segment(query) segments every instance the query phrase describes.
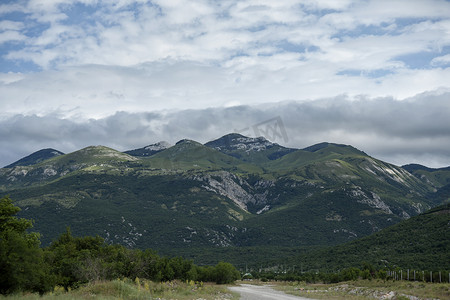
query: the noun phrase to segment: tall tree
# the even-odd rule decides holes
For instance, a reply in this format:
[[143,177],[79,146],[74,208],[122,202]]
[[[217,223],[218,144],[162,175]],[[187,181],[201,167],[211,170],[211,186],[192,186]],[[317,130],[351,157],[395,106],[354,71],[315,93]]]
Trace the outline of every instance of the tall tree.
[[28,233],[26,230],[32,227],[32,221],[26,219],[18,218],[15,216],[20,210],[12,201],[9,197],[0,198],[0,294],[8,294],[21,291],[32,291],[42,293],[51,289],[53,285],[48,266],[44,262],[43,251],[40,247],[39,233]]

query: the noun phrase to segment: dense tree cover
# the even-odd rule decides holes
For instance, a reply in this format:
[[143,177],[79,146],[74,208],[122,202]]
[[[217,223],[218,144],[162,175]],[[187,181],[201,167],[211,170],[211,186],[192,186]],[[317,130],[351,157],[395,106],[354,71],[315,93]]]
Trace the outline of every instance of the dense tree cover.
[[229,283],[239,279],[240,274],[231,264],[222,262],[213,267],[201,267],[194,265],[192,261],[177,257],[170,258],[166,257],[161,257],[151,250],[128,249],[120,245],[107,245],[101,237],[73,237],[69,229],[63,234],[45,250],[47,262],[51,267],[51,272],[57,275],[57,284],[67,288],[76,288],[79,284],[101,280],[109,280],[124,277],[133,279],[137,277],[157,281],[185,280],[204,281],[213,281],[219,283]]
[[68,229],[46,248],[40,248],[39,234],[26,232],[32,226],[32,222],[25,219],[20,219],[15,216],[20,209],[14,205],[9,197],[0,198],[0,294],[8,294],[21,291],[30,291],[42,293],[52,290],[56,285],[62,286],[67,290],[92,281],[126,278],[134,279],[138,277],[156,281],[186,280],[201,281],[210,281],[222,284],[232,282],[240,278],[239,272],[229,263],[221,262],[214,266],[201,267],[194,265],[191,260],[186,260],[180,257],[161,257],[151,250],[128,249],[120,245],[109,245],[100,237],[74,237]]

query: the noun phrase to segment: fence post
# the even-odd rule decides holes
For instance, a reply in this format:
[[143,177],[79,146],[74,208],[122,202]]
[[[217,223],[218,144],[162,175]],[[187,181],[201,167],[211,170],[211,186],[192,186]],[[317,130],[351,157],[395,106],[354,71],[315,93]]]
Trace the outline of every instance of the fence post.
[[430,281],[432,284],[433,280],[432,275],[432,271],[430,271]]

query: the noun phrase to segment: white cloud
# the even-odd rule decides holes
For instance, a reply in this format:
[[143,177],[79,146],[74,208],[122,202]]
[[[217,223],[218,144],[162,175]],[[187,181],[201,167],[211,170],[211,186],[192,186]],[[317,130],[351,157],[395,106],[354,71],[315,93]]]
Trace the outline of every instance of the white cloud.
[[121,110],[133,112],[169,109],[178,109],[214,107],[221,106],[234,101],[245,104],[253,104],[291,99],[296,100],[330,97],[340,94],[356,95],[365,94],[373,96],[392,96],[401,99],[429,90],[447,87],[450,76],[450,69],[428,69],[413,71],[400,67],[395,73],[378,78],[371,78],[362,74],[358,76],[336,75],[339,69],[330,69],[326,62],[321,63],[303,62],[294,54],[279,54],[271,57],[238,57],[225,66],[214,66],[192,62],[162,61],[158,63],[149,63],[126,67],[121,67],[94,65],[66,68],[60,70],[26,74],[2,74],[3,82],[0,86],[3,114],[46,114],[52,111],[57,111],[69,117],[75,114],[88,118],[105,117]]
[[7,42],[14,41],[20,41],[26,39],[26,36],[22,35],[16,31],[7,30],[9,31],[4,31],[0,33],[0,44]]
[[24,24],[21,22],[12,21],[6,20],[2,20],[4,21],[0,21],[0,31],[13,30],[18,31],[16,30],[20,30],[24,28]]
[[450,14],[450,6],[447,0],[432,0],[428,1],[416,0],[377,0],[375,1],[352,1],[352,5],[347,5],[348,9],[341,9],[335,12],[325,15],[322,19],[323,22],[339,29],[353,29],[360,25],[368,26],[373,25],[381,25],[384,23],[393,23],[398,19],[425,18],[430,19],[447,18]]
[[[429,91],[439,90],[447,92],[450,88],[450,2],[438,0],[422,1],[401,0],[395,1],[316,1],[312,0],[294,1],[247,0],[243,1],[118,0],[110,1],[85,0],[81,1],[58,0],[46,1],[31,0],[10,4],[0,4],[0,63],[0,118],[7,119],[16,116],[43,118],[51,115],[58,120],[103,127],[90,120],[113,120],[118,110],[133,114],[144,111],[179,110],[193,109],[205,113],[216,113],[207,109],[239,104],[250,105],[287,100],[311,101],[321,98],[338,99],[337,95],[345,95],[354,101],[357,95],[365,95],[369,98],[388,97],[396,99],[390,105],[395,106],[397,101]],[[326,135],[342,139],[349,131],[329,130]],[[173,135],[179,121],[174,120],[163,130]],[[369,141],[362,135],[355,133],[348,142]],[[38,72],[26,68],[33,63],[43,69]],[[211,128],[205,131],[212,136],[217,130]],[[195,135],[193,130],[183,134]],[[263,115],[269,117],[266,111],[260,110]]]
[[438,66],[443,65],[450,64],[450,54],[445,54],[447,55],[437,57],[432,60],[431,63],[434,66]]

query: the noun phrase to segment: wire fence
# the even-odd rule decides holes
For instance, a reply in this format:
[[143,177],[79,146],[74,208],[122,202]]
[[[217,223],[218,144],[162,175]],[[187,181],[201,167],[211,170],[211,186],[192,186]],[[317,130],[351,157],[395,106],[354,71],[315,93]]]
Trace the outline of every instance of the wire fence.
[[450,272],[444,271],[424,271],[412,270],[409,269],[405,270],[386,270],[386,278],[389,279],[396,280],[415,281],[419,281],[435,283],[450,283]]

